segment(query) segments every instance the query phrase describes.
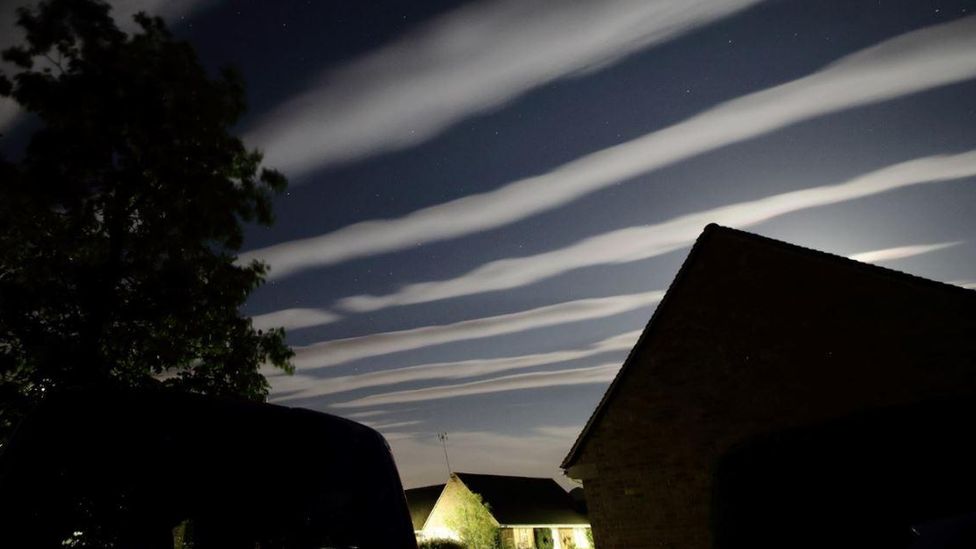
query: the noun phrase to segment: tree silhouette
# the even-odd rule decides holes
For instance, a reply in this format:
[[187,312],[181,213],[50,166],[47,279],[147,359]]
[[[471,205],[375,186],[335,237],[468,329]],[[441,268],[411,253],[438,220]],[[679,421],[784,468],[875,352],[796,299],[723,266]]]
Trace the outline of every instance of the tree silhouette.
[[161,19],[137,14],[138,31],[130,35],[119,30],[102,0],[50,0],[18,11],[18,23],[26,32],[26,43],[3,52],[3,58],[16,68],[13,75],[0,75],[0,93],[13,98],[41,124],[16,162],[0,159],[0,444],[26,409],[52,390],[73,385],[170,386],[189,391],[264,400],[270,387],[258,369],[265,364],[292,371],[283,330],[258,331],[238,311],[248,295],[263,281],[267,266],[258,262],[235,264],[245,222],[272,223],[272,197],[288,184],[280,173],[261,167],[261,153],[248,149],[230,131],[245,109],[243,80],[229,68],[213,78],[202,68],[191,45],[173,38]]

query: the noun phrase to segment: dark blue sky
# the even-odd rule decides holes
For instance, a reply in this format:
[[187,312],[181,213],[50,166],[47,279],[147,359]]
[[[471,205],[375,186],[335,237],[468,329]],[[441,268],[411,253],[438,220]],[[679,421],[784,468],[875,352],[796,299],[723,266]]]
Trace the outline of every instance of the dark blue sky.
[[239,130],[291,179],[291,189],[277,202],[275,227],[249,230],[245,251],[272,264],[272,280],[254,294],[245,311],[261,325],[286,325],[299,370],[294,378],[273,377],[273,402],[345,415],[376,426],[390,441],[408,487],[443,480],[445,470],[436,432],[447,431],[452,464],[457,470],[555,476],[558,466],[701,229],[711,221],[959,285],[976,285],[976,18],[976,1],[795,0],[609,0],[593,3],[543,0],[321,2],[317,1],[143,0],[124,4],[159,9],[211,68],[234,63],[247,77],[250,111]]

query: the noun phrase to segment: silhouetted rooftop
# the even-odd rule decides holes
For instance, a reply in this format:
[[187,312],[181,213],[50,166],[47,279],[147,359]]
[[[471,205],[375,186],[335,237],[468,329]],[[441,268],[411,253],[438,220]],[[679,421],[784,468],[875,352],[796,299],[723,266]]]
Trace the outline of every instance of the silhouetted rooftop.
[[[890,287],[886,290],[891,297],[920,296],[953,302],[976,315],[976,292],[963,288],[836,255],[795,245],[739,230],[708,224],[697,240],[665,295],[615,378],[605,393],[561,465],[565,470],[574,464],[593,427],[599,420],[608,404],[614,397],[617,387],[632,365],[636,350],[647,344],[649,332],[654,331],[662,312],[667,309],[676,288],[680,286],[691,266],[696,266],[714,280],[728,278],[732,274],[712,265],[711,259],[729,250],[739,251],[749,256],[748,265],[734,276],[747,277],[750,284],[758,280],[782,281],[783,271],[778,264],[789,257],[790,269],[803,268],[816,271],[824,288],[855,285],[866,287],[873,285],[872,280],[885,283]],[[926,306],[924,299],[903,304],[908,307]],[[847,305],[838,303],[838,311]]]
[[585,516],[574,509],[573,501],[567,492],[552,479],[463,473],[454,473],[456,477],[471,491],[481,496],[495,518],[501,525],[590,524]]
[[446,484],[433,485],[405,490],[405,492],[414,530],[422,530],[433,508],[441,494]]

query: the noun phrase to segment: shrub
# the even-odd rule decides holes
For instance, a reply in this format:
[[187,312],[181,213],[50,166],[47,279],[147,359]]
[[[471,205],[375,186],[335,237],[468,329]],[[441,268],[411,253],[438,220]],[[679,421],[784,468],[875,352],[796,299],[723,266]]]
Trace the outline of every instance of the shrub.
[[548,528],[534,528],[535,544],[538,549],[553,549],[554,545],[552,537],[552,531]]

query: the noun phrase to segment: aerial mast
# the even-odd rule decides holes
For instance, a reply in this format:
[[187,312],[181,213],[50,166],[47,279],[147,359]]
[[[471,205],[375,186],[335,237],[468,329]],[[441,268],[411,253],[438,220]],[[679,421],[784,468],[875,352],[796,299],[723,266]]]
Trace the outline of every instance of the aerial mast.
[[439,440],[441,441],[444,453],[447,469],[450,477],[452,473],[448,455],[447,446],[448,432],[439,432],[437,435]]

